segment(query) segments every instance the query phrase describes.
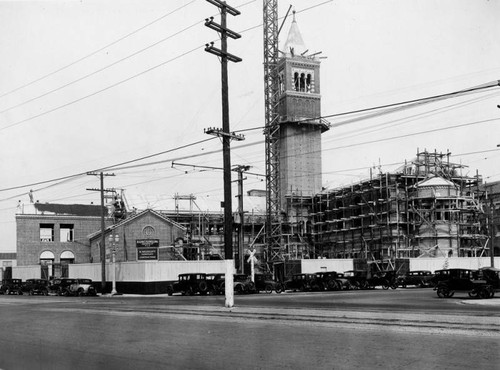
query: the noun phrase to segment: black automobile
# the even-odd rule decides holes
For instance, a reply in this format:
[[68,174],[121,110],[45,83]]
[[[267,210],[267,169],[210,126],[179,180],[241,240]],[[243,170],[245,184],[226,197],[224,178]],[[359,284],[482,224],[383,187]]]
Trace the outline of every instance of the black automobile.
[[280,293],[283,291],[283,284],[274,280],[271,274],[254,274],[254,280],[257,293],[264,291],[269,294],[273,292]]
[[402,276],[398,277],[398,285],[404,288],[408,286],[427,287],[433,286],[433,275],[431,271],[425,270],[418,270],[414,271],[410,271]]
[[30,295],[48,295],[48,289],[49,281],[45,279],[27,279],[22,285],[22,291]]
[[22,280],[20,279],[15,278],[13,279],[3,279],[0,288],[0,293],[8,295],[13,294],[23,295],[22,288]]
[[351,286],[355,289],[367,289],[369,288],[367,276],[367,272],[364,270],[349,270],[344,272],[344,278],[348,280],[350,285]]
[[500,269],[493,267],[484,267],[479,269],[479,271],[478,278],[486,281],[492,288],[492,293],[491,297],[493,297],[495,292],[496,292],[500,291]]
[[257,292],[255,284],[248,275],[244,274],[234,274],[233,279],[234,287],[234,291],[239,294],[244,294],[255,293]]
[[209,294],[215,295],[224,294],[225,284],[225,274],[223,273],[209,273],[211,274],[206,274],[206,279],[208,286],[208,290]]
[[69,287],[73,284],[77,282],[77,279],[73,278],[56,278],[51,281],[48,286],[48,292],[49,294],[53,294],[61,296],[66,296],[70,295]]
[[315,286],[317,286],[319,290],[346,290],[351,289],[351,285],[348,279],[343,275],[345,274],[338,273],[334,271],[329,271],[327,272],[318,272],[314,275],[316,275],[316,282]]
[[452,298],[456,292],[464,292],[468,293],[469,297],[476,298],[489,298],[494,296],[494,288],[487,280],[482,279],[478,270],[457,268],[451,268],[453,269],[439,270],[440,280],[434,290],[436,290],[439,298]]
[[167,287],[167,291],[168,295],[179,292],[183,295],[193,295],[197,293],[201,295],[207,295],[209,288],[205,273],[186,273],[178,275],[178,281],[171,285]]
[[300,291],[307,291],[318,290],[321,288],[317,285],[318,283],[315,274],[298,273],[300,274],[294,274],[291,279],[285,281],[285,290]]
[[390,289],[388,288],[396,289],[398,285],[396,273],[397,272],[390,270],[386,271],[381,271],[373,273],[372,277],[367,279],[367,282],[370,288],[373,289],[378,286],[381,286],[385,290]]

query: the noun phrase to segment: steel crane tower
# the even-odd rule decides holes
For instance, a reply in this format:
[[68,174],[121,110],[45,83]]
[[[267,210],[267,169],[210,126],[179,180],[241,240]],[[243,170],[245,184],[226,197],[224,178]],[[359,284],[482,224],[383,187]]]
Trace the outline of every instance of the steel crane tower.
[[263,0],[263,18],[264,53],[265,119],[265,126],[264,133],[265,137],[266,167],[266,208],[267,212],[266,227],[266,233],[267,257],[268,262],[282,259],[281,252],[281,246],[282,232],[280,216],[281,204],[279,176],[280,166],[279,154],[280,156],[280,135],[278,111],[278,101],[279,87],[277,67],[278,65],[278,46],[279,42],[278,17],[278,0]]

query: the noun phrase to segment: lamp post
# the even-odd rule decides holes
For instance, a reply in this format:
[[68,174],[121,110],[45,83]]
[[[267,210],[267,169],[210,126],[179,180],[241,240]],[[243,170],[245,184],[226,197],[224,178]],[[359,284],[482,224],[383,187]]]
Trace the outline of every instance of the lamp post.
[[116,245],[119,241],[119,235],[117,234],[110,234],[109,237],[110,244],[112,245],[112,288],[111,295],[115,295],[117,294],[116,285],[116,267],[115,263],[116,249]]

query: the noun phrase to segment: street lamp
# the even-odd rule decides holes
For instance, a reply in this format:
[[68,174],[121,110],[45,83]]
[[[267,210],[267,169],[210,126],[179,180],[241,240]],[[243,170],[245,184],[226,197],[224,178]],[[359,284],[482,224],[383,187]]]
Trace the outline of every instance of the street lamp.
[[115,262],[116,250],[116,246],[119,241],[119,235],[117,234],[110,234],[109,236],[109,240],[112,246],[112,288],[111,295],[115,295],[117,294],[116,285],[116,267]]

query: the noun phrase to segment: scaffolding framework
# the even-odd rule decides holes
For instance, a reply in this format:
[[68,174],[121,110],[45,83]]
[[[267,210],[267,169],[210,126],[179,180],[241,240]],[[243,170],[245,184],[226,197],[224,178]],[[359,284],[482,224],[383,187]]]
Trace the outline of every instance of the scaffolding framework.
[[415,160],[392,173],[381,173],[357,184],[321,193],[313,198],[312,231],[314,242],[314,252],[311,258],[323,257],[332,258],[360,258],[370,261],[392,261],[398,258],[413,258],[425,256],[479,256],[485,253],[487,235],[481,226],[484,216],[479,201],[481,194],[479,187],[481,180],[480,176],[468,177],[461,174],[464,166],[449,162],[449,154],[418,152]]

